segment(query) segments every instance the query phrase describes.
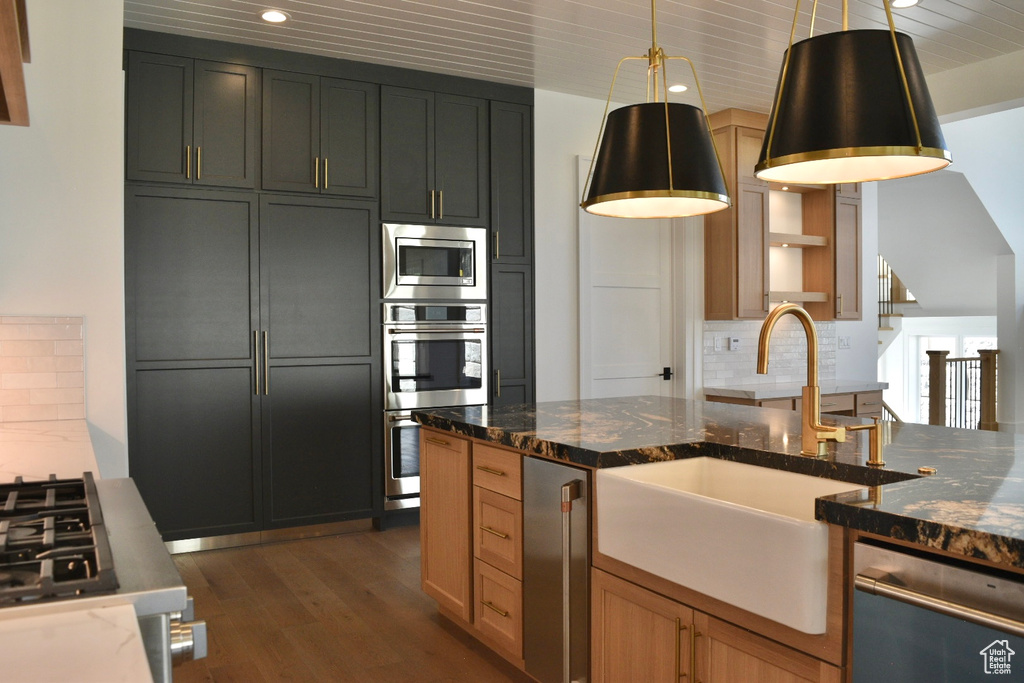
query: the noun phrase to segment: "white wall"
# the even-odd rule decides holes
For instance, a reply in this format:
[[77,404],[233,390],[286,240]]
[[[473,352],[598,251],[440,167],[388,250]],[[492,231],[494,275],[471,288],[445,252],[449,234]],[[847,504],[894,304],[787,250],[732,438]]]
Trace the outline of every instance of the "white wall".
[[86,414],[103,477],[127,476],[125,397],[123,263],[123,98],[122,51],[123,1],[29,0],[27,6],[32,62],[25,65],[30,127],[0,126],[0,311],[4,314],[79,315],[85,318]]
[[578,280],[577,214],[579,201],[577,194],[577,156],[592,157],[605,105],[603,101],[536,89],[534,106],[535,154],[535,263],[536,397],[538,401],[574,399],[578,397]]

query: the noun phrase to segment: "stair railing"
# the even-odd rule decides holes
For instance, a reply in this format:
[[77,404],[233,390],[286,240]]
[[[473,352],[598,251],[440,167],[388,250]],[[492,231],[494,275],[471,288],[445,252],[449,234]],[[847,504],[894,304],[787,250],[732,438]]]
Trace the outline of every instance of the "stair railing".
[[997,350],[979,350],[979,358],[948,358],[949,351],[928,350],[929,360],[929,424],[994,431],[999,430],[996,416]]

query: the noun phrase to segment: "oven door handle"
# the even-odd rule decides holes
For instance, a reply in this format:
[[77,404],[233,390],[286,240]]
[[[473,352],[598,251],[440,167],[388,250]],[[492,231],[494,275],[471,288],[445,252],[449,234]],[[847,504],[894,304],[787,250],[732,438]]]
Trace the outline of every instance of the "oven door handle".
[[388,333],[393,335],[398,334],[438,333],[484,333],[486,328],[411,328],[407,329],[403,328],[388,328]]
[[892,575],[879,572],[883,576],[873,576],[863,573],[856,575],[854,583],[855,588],[864,592],[926,609],[944,615],[960,619],[989,628],[1024,637],[1024,622],[970,607],[916,591],[884,580]]

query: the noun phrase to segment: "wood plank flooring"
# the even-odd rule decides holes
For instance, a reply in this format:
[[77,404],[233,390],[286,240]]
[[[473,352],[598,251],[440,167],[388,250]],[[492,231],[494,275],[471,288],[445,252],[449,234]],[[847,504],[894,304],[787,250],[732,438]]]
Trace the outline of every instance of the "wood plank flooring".
[[533,680],[491,652],[458,627],[437,614],[436,604],[420,590],[419,527],[407,526],[380,532],[374,531],[232,549],[174,555],[174,560],[195,601],[196,616],[208,622],[208,658],[179,665],[173,669],[174,682],[207,681],[256,683],[262,681],[319,681],[373,683],[463,681],[524,683]]

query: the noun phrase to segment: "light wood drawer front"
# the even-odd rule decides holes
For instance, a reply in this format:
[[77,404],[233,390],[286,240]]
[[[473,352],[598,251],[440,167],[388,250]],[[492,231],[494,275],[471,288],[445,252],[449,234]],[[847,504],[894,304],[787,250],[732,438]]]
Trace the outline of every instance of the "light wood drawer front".
[[473,479],[474,485],[488,489],[517,500],[522,498],[521,487],[522,456],[517,453],[479,444],[474,445],[473,454]]
[[470,444],[468,440],[456,437],[449,433],[437,431],[427,428],[421,428],[421,433],[422,441],[433,447],[442,448],[460,454],[468,453]]
[[474,556],[516,578],[522,579],[522,503],[484,488],[474,486]]
[[788,410],[793,410],[794,401],[790,398],[785,399],[779,399],[763,400],[759,402],[760,407]]
[[881,415],[882,409],[882,391],[875,391],[856,394],[856,415],[863,416]]
[[522,585],[520,581],[507,575],[478,559],[475,563],[475,593],[476,597],[475,622],[477,629],[517,658],[522,658]]
[[854,410],[854,394],[836,394],[834,395],[825,395],[821,396],[821,413],[829,413]]

